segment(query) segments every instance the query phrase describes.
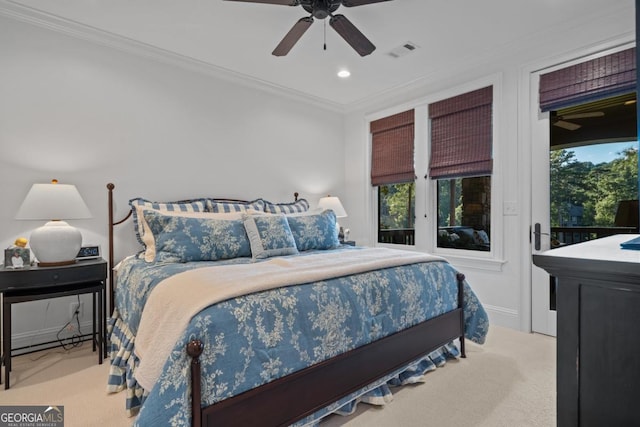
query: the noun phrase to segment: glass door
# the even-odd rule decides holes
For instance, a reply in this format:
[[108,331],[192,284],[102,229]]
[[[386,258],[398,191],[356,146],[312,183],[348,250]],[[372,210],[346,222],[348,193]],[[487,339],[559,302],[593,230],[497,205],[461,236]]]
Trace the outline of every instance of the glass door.
[[[534,126],[533,162],[534,166],[532,212],[533,223],[532,232],[533,253],[616,234],[638,233],[638,149],[636,119],[636,93],[631,93],[547,113]],[[556,280],[537,267],[532,266],[532,330],[551,335],[556,334],[555,305]]]

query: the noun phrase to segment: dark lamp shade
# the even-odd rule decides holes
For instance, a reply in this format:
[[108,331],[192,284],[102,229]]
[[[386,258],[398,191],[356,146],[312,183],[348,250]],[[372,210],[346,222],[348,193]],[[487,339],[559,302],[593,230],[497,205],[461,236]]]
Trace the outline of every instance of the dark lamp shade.
[[623,200],[619,202],[615,218],[615,226],[622,227],[635,227],[637,230],[639,223],[639,205],[638,200]]

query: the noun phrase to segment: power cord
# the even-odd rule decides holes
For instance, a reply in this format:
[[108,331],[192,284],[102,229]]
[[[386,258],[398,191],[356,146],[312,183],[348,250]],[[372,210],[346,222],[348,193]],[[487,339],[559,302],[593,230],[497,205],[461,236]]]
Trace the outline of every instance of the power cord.
[[[81,338],[82,334],[80,327],[79,315],[80,313],[80,297],[81,296],[77,295],[78,304],[75,311],[72,316],[71,320],[70,320],[60,329],[56,335],[57,339],[64,350],[69,350],[73,348],[76,348],[81,346],[83,342]],[[63,339],[60,337],[61,333],[69,328],[74,328],[73,324],[74,318],[77,326],[76,331],[71,337]]]

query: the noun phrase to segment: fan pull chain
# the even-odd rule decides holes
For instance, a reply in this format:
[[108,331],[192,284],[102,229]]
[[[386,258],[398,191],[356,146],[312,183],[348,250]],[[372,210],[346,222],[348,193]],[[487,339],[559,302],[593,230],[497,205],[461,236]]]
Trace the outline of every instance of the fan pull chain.
[[327,50],[326,37],[326,20],[327,19],[323,20],[324,26],[323,25],[324,31],[324,48],[325,52]]

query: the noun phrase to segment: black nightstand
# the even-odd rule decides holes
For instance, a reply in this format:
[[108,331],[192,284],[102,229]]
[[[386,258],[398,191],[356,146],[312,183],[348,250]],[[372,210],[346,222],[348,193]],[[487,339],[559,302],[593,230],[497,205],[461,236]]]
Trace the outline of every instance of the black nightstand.
[[10,269],[0,268],[0,293],[3,297],[2,358],[5,368],[5,389],[9,388],[9,374],[11,370],[11,314],[12,304],[30,301],[91,293],[93,294],[93,351],[99,350],[99,365],[103,360],[103,354],[106,355],[105,306],[105,285],[107,274],[107,262],[102,259],[79,261],[72,265],[53,267],[40,267],[34,266],[24,269]]

